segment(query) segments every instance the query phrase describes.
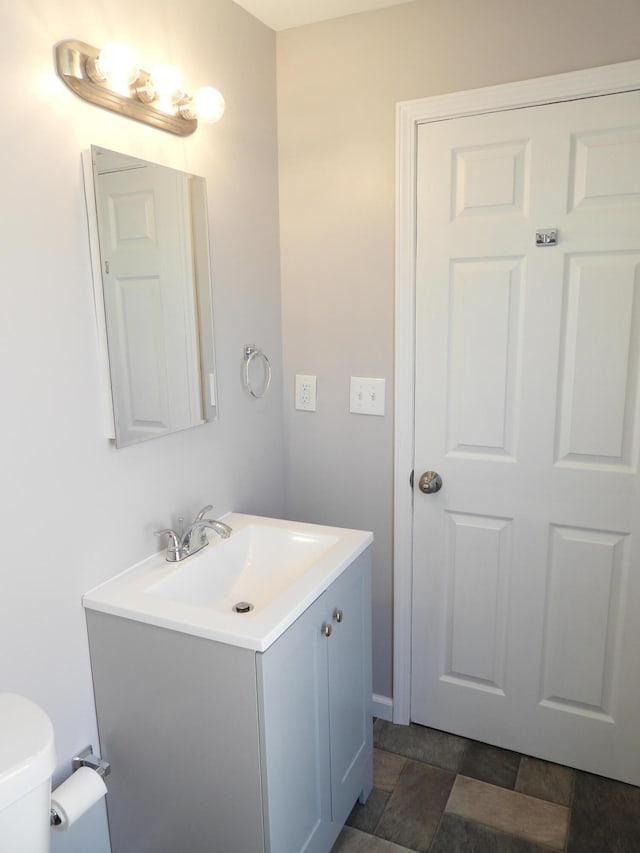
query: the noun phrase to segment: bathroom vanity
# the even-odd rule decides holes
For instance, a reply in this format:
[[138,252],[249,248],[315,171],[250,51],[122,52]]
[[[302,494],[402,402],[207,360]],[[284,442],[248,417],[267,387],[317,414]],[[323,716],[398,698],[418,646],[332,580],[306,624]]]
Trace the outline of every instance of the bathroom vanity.
[[[158,554],[84,596],[102,754],[112,765],[107,803],[113,853],[212,853],[328,853],[356,800],[365,801],[372,787],[370,534],[231,514],[224,519],[235,529],[230,540],[214,541],[199,555],[168,569]],[[227,612],[236,591],[250,601],[242,575],[260,570],[262,556],[274,580],[260,591],[258,581],[248,581],[257,593],[254,609],[246,613]],[[204,585],[217,570],[223,590],[206,592]],[[285,566],[286,583],[270,563]],[[225,548],[236,539],[236,553]]]

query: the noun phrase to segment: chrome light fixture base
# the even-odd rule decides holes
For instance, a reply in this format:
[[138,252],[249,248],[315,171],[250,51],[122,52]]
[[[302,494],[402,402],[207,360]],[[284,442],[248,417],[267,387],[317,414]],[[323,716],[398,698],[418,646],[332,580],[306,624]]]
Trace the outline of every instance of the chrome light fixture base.
[[99,49],[80,41],[70,40],[58,43],[55,48],[56,71],[66,85],[80,97],[93,104],[179,136],[189,136],[198,128],[198,121],[194,118],[185,118],[182,114],[173,115],[156,108],[152,102],[143,102],[137,92],[145,92],[150,76],[148,72],[141,70],[137,79],[130,87],[130,92],[127,96],[113,90],[106,81],[96,81],[91,79],[87,70],[87,62],[95,62],[100,53]]

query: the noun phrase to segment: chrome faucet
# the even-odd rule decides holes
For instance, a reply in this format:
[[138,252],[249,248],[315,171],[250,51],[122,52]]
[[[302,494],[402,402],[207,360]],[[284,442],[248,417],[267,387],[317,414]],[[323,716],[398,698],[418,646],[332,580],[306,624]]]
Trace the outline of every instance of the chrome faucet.
[[157,536],[167,535],[168,541],[166,552],[166,560],[170,562],[180,562],[208,545],[206,530],[211,528],[223,538],[229,538],[233,529],[223,522],[218,520],[205,518],[206,513],[212,510],[212,506],[207,504],[197,515],[193,522],[187,527],[186,531],[178,533],[171,529],[161,529],[154,532]]

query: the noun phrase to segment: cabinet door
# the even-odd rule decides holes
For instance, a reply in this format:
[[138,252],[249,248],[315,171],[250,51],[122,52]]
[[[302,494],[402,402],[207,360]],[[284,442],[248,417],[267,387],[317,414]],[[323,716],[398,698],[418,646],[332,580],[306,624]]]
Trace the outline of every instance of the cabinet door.
[[301,853],[305,851],[329,850],[333,841],[329,784],[330,757],[328,715],[327,638],[321,634],[322,624],[326,617],[326,604],[322,595],[265,653],[257,656],[259,693],[262,706],[261,720],[263,799],[265,806],[265,831],[267,853]]
[[369,794],[372,782],[371,643],[371,605],[369,555],[366,551],[327,591],[332,633],[327,646],[329,658],[329,692],[331,759],[332,817],[334,823],[343,824],[358,797],[365,799]]

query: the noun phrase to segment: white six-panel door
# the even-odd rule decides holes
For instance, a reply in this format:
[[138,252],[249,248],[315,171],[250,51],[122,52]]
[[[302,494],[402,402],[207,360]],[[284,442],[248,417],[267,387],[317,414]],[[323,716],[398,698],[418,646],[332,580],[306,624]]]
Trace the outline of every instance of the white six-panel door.
[[[415,474],[435,468],[445,486],[436,494],[415,493],[414,520],[411,717],[415,721],[640,785],[640,546],[639,417],[640,275],[640,93],[634,92],[424,124],[419,127],[417,177]],[[558,244],[537,248],[535,231],[557,228]]]

